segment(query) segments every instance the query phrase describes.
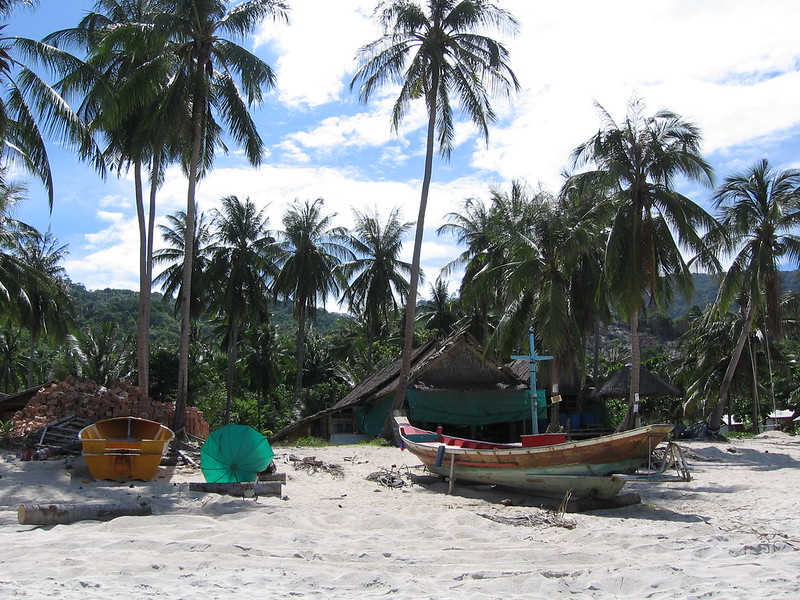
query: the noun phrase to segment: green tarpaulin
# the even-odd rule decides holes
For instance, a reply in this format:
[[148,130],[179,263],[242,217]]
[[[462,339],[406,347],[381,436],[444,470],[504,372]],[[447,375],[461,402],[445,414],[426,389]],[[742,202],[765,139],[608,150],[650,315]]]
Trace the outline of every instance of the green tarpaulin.
[[[530,420],[532,415],[529,390],[456,391],[431,391],[407,390],[407,398],[409,409],[409,416],[412,421],[440,424],[471,426]],[[390,394],[371,404],[354,407],[356,431],[373,436],[379,436],[390,413],[394,395]],[[548,417],[545,390],[538,390],[538,418],[545,421]]]
[[356,430],[367,435],[379,436],[389,416],[394,397],[394,394],[390,394],[369,405],[356,406],[354,410],[355,416],[355,426]]
[[[407,395],[411,421],[468,426],[531,420],[531,404],[529,390],[455,391],[432,391],[408,390]],[[544,390],[538,390],[538,419],[547,419],[546,396]]]

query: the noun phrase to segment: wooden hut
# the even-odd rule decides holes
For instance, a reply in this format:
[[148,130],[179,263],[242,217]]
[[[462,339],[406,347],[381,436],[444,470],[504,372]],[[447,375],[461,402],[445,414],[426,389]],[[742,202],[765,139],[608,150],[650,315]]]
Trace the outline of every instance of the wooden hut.
[[[432,340],[414,351],[405,408],[411,421],[422,427],[442,425],[447,432],[482,437],[496,436],[511,439],[522,432],[522,422],[530,418],[530,401],[526,384],[509,368],[484,358],[482,346],[466,331],[461,331],[442,341]],[[350,443],[380,435],[389,416],[399,381],[400,363],[399,359],[366,378],[334,406],[288,426],[272,435],[271,440],[294,439],[307,436],[315,436],[337,443]]]
[[[631,374],[632,366],[629,364],[615,371],[596,388],[593,394],[594,398],[624,398],[629,396],[631,384]],[[655,374],[640,366],[639,393],[641,397],[673,396],[682,397],[684,393],[680,389],[665,381]]]

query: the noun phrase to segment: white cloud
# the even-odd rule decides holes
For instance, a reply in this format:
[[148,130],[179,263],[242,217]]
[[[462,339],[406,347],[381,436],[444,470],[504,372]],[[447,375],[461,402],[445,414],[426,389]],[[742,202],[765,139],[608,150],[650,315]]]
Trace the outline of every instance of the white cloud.
[[97,216],[111,225],[107,228],[84,236],[86,243],[77,249],[72,249],[72,257],[65,261],[65,267],[72,280],[83,283],[87,289],[121,288],[126,289],[138,289],[138,230],[135,217],[132,219],[121,214],[100,211]]
[[344,90],[356,66],[354,59],[358,48],[379,35],[369,18],[375,2],[355,0],[333,2],[321,0],[292,3],[290,13],[291,25],[286,27],[267,22],[261,27],[256,39],[257,44],[271,42],[277,50],[278,57],[276,65],[279,99],[290,107],[317,106],[337,99]]
[[[492,103],[500,119],[491,127],[488,149],[469,123],[457,123],[456,148],[451,163],[436,162],[427,219],[424,255],[428,279],[436,279],[431,266],[454,257],[459,249],[432,233],[464,197],[486,196],[491,185],[505,187],[514,178],[557,191],[571,151],[596,132],[600,123],[594,101],[600,102],[615,118],[623,118],[628,99],[637,92],[652,111],[668,107],[700,125],[704,133],[704,151],[722,157],[726,167],[748,164],[767,149],[797,145],[800,47],[797,42],[796,23],[800,22],[800,2],[764,0],[755,7],[751,0],[673,0],[666,2],[567,0],[549,3],[507,0],[501,4],[520,20],[520,35],[506,40],[522,88],[511,103],[499,98]],[[249,196],[269,211],[271,228],[278,229],[284,209],[294,199],[325,198],[328,211],[338,213],[341,224],[348,224],[352,209],[402,207],[405,220],[416,220],[424,149],[425,110],[422,101],[413,102],[397,136],[390,129],[390,114],[397,90],[385,90],[363,107],[346,87],[354,73],[356,49],[381,34],[370,17],[378,0],[299,0],[291,2],[291,26],[266,22],[256,39],[257,47],[274,53],[279,85],[275,110],[254,113],[262,132],[269,132],[272,155],[261,169],[218,167],[197,187],[200,210],[209,210],[225,195]],[[93,195],[76,185],[56,202],[106,211],[100,232],[88,232],[91,248],[72,248],[75,281],[99,281],[90,267],[110,280],[116,277],[105,265],[135,265],[119,278],[135,281],[136,232],[131,182],[108,182]],[[186,181],[179,168],[171,168],[159,197],[159,215],[186,209]],[[85,228],[96,227],[94,219],[86,218]],[[55,235],[65,237],[54,222]]]

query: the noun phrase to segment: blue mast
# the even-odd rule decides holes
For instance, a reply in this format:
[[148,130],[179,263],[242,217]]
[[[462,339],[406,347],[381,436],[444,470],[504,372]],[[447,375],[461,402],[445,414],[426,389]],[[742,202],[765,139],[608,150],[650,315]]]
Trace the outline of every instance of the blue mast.
[[553,356],[543,356],[537,355],[535,349],[534,330],[531,326],[529,329],[529,355],[512,355],[511,359],[524,360],[529,361],[530,367],[530,387],[532,420],[532,430],[533,434],[538,434],[538,397],[536,383],[536,366],[538,361],[551,360]]

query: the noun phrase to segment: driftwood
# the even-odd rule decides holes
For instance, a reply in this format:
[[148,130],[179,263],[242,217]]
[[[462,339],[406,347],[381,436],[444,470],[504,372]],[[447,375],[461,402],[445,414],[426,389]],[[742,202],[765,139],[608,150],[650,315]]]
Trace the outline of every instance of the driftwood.
[[291,454],[288,459],[293,465],[296,470],[303,470],[310,474],[314,474],[320,471],[325,472],[336,478],[342,478],[346,475],[342,466],[334,463],[326,463],[321,460],[317,460],[316,457],[306,457],[301,459]]
[[508,516],[493,514],[478,513],[478,515],[489,520],[500,523],[513,526],[542,527],[562,527],[568,529],[573,529],[578,525],[574,518],[566,516],[560,512],[545,510],[541,510],[528,515]]
[[22,504],[18,510],[18,522],[23,525],[41,525],[66,524],[83,520],[109,520],[121,516],[147,516],[152,514],[152,509],[147,503],[117,503],[95,504],[71,504],[55,503],[53,504]]
[[282,492],[282,481],[265,481],[263,482],[242,482],[220,483],[193,482],[189,484],[189,491],[223,494],[242,497],[270,495],[275,495],[280,496]]

